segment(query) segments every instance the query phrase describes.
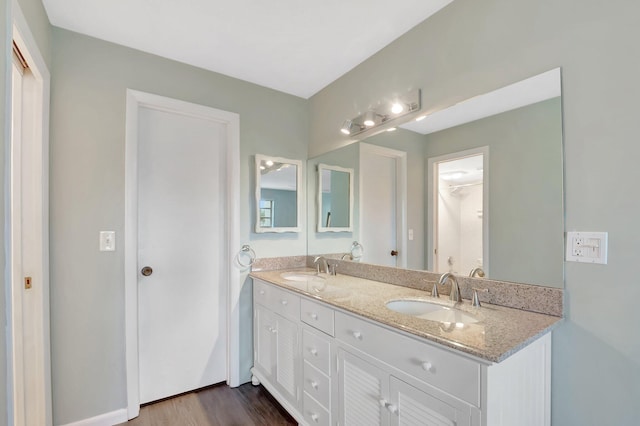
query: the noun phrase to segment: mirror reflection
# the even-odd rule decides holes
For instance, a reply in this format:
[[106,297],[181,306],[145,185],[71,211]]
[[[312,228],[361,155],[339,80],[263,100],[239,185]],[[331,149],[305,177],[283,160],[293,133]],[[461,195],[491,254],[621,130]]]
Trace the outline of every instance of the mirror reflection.
[[317,228],[318,232],[351,232],[353,209],[353,169],[323,164],[318,164],[318,224]]
[[[345,253],[354,239],[365,247],[362,262],[467,275],[473,268],[482,267],[491,279],[558,287],[563,287],[563,180],[561,97],[556,95],[528,104],[519,104],[495,114],[454,126],[436,128],[423,133],[401,128],[393,132],[385,132],[309,160],[311,165],[337,158],[342,160],[341,166],[353,168],[356,179],[353,232],[348,237],[322,236],[313,230],[308,235],[308,254]],[[559,69],[556,76],[559,89]]]
[[300,232],[301,197],[300,192],[302,161],[275,157],[269,157],[261,155],[256,155],[256,232],[260,233],[269,232]]

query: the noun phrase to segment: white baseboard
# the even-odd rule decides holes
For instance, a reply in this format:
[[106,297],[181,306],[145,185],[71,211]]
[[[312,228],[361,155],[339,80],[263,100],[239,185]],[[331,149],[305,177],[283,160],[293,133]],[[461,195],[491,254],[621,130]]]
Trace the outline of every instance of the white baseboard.
[[63,426],[111,426],[128,421],[126,409],[121,409],[108,413],[107,413],[90,418],[67,424]]

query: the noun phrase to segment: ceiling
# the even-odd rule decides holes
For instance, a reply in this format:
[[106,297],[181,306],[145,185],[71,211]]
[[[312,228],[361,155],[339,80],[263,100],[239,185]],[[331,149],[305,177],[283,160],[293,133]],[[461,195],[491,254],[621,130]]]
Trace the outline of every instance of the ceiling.
[[227,75],[307,99],[453,0],[326,0],[322,1],[288,0],[268,1],[256,0],[42,0],[52,25]]

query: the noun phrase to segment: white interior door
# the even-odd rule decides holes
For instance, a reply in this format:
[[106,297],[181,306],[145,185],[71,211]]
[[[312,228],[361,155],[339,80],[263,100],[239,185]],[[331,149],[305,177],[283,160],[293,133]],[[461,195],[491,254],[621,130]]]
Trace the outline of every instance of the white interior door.
[[8,410],[8,423],[19,425],[51,425],[48,266],[48,93],[49,74],[18,7],[14,5],[12,79],[10,166],[10,192],[8,222],[10,246],[7,261],[11,279],[10,293],[9,340],[8,346],[10,354],[10,406]]
[[226,169],[225,154],[226,128],[223,124],[193,116],[142,107],[138,116],[138,269],[148,266],[153,270],[148,277],[139,272],[138,287],[138,316],[140,403],[145,403],[223,381],[227,379],[227,289],[223,261],[226,257],[225,207]]
[[405,197],[402,193],[406,193],[406,153],[366,144],[361,144],[360,161],[360,241],[364,248],[362,262],[391,266],[406,266],[406,243],[402,229],[406,226]]

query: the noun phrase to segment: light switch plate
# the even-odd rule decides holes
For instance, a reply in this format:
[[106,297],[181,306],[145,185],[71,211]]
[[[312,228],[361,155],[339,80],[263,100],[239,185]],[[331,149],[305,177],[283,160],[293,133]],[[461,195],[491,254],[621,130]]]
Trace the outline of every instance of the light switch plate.
[[100,251],[115,251],[115,231],[100,231],[99,241]]
[[607,264],[608,236],[608,232],[567,232],[566,245],[566,260],[575,262],[590,263]]

